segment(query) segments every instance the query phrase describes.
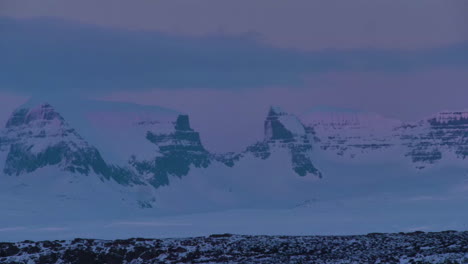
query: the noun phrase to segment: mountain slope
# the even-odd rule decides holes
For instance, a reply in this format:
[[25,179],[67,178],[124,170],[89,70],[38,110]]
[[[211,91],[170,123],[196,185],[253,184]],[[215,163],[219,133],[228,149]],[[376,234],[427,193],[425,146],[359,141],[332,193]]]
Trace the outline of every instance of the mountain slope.
[[423,169],[438,163],[463,165],[467,154],[468,130],[467,111],[446,111],[421,121],[410,123],[404,123],[396,120],[385,118],[376,114],[356,111],[339,111],[329,111],[309,112],[301,116],[307,127],[315,131],[315,143],[326,153],[331,157],[351,160],[355,159],[365,163],[374,162],[376,158],[389,160],[402,159],[407,160],[399,162],[410,162],[416,169]]
[[[214,154],[205,149],[198,133],[191,128],[188,116],[172,111],[117,104],[114,109],[111,104],[93,102],[75,113],[64,111],[78,129],[74,128],[52,105],[32,100],[16,110],[8,121],[0,139],[0,151],[3,180],[13,186],[27,185],[20,193],[27,196],[25,190],[35,193],[34,188],[48,190],[51,199],[64,196],[65,189],[79,200],[90,195],[85,185],[99,186],[98,192],[111,192],[108,197],[115,197],[114,205],[118,206],[121,200],[131,200],[140,207],[177,208],[194,209],[216,204],[216,208],[241,206],[256,200],[266,203],[273,192],[283,189],[293,192],[297,176],[319,178],[323,176],[311,161],[312,144],[309,139],[309,133],[297,118],[276,108],[271,108],[265,122],[265,140],[246,148],[242,153]],[[217,198],[208,194],[195,194],[202,187],[206,189],[222,189],[230,200],[219,203]],[[174,197],[189,197],[194,194],[193,201],[199,205],[174,201]],[[269,182],[270,187],[258,192],[253,181]],[[32,176],[49,182],[49,187],[32,181]],[[60,191],[58,185],[65,182],[65,186]],[[62,109],[71,108],[58,102]],[[82,138],[81,132],[88,136]]]
[[313,175],[321,178],[322,174],[314,165],[310,156],[313,146],[310,140],[313,135],[301,122],[296,116],[287,113],[278,107],[271,107],[264,123],[264,140],[248,147],[244,152],[237,154],[232,154],[225,156],[224,162],[230,166],[234,166],[235,162],[239,160],[246,155],[250,154],[256,157],[264,160],[269,158],[272,153],[275,149],[286,149],[289,153],[289,160],[284,160],[285,167],[290,163],[294,172],[301,176]]
[[[199,224],[207,222],[204,230],[220,227],[227,228],[235,224],[226,210],[251,210],[233,218],[237,222],[251,215],[270,223],[272,218],[278,218],[275,227],[269,226],[268,232],[278,230],[278,226],[296,219],[294,230],[305,230],[315,223],[314,230],[335,230],[343,226],[342,219],[349,219],[348,228],[356,225],[356,230],[368,230],[369,225],[385,230],[415,227],[419,222],[434,228],[449,226],[461,227],[466,221],[465,209],[468,186],[466,155],[467,126],[465,112],[443,113],[416,123],[404,123],[361,112],[331,113],[321,112],[317,115],[299,118],[276,107],[270,108],[264,122],[264,138],[239,153],[213,154],[204,147],[199,133],[192,128],[188,116],[171,110],[118,103],[93,101],[79,109],[80,103],[57,102],[57,106],[40,102],[30,102],[15,111],[0,134],[0,208],[4,217],[0,220],[0,230],[13,230],[31,225],[30,219],[37,220],[32,230],[40,230],[45,226],[61,226],[65,223],[88,223],[81,230],[92,227],[101,234],[120,232],[120,225],[111,230],[110,224],[117,219],[126,219],[123,224],[150,217],[213,211],[222,211],[215,220],[194,215]],[[197,227],[175,227],[171,229],[162,225],[167,230],[193,232]],[[242,231],[266,227],[258,223],[254,228],[246,219]],[[137,221],[136,231],[141,226],[160,226],[160,223]],[[443,214],[433,219],[435,206],[443,207]],[[214,223],[227,221],[225,225]]]
[[109,165],[102,158],[98,150],[83,139],[64,119],[51,105],[44,103],[32,108],[22,107],[16,110],[7,122],[4,130],[0,139],[0,149],[5,157],[3,171],[6,175],[14,175],[18,176],[25,173],[30,173],[47,166],[55,166],[66,172],[77,173],[88,175],[91,173],[101,176],[107,180],[112,179],[122,184],[140,183],[130,172],[118,167]]
[[202,167],[204,168],[208,167],[211,161],[211,155],[202,145],[199,134],[190,127],[188,115],[179,115],[174,125],[174,131],[167,133],[162,133],[159,131],[148,131],[146,135],[146,139],[158,148],[160,154],[151,160],[138,161],[133,155],[130,162],[137,170],[141,174],[151,175],[146,177],[152,186],[157,187],[169,184],[169,176],[175,176],[180,177],[188,175],[192,166],[198,168]]
[[408,149],[406,155],[410,157],[413,162],[417,164],[418,168],[422,169],[430,165],[440,162],[447,162],[452,163],[458,161],[458,163],[466,163],[464,161],[468,155],[468,111],[449,111],[443,112],[420,122],[413,124],[409,124],[398,129],[401,131],[401,139],[403,143]]
[[[58,102],[59,108],[47,103],[30,102],[13,113],[0,137],[0,194],[8,200],[25,200],[31,206],[38,203],[66,205],[68,211],[92,203],[98,207],[107,207],[117,212],[124,207],[129,210],[145,208],[152,213],[175,213],[244,208],[291,208],[299,204],[309,204],[311,200],[323,203],[337,200],[390,197],[389,199],[411,199],[419,197],[441,197],[453,199],[465,196],[466,147],[467,137],[466,114],[459,112],[441,114],[414,124],[407,124],[360,112],[322,112],[299,118],[276,107],[270,107],[264,122],[264,138],[239,153],[214,154],[205,149],[199,133],[192,128],[188,116],[171,110],[116,103],[95,101],[74,112],[77,105]],[[18,210],[29,211],[21,203],[13,202],[10,212]]]

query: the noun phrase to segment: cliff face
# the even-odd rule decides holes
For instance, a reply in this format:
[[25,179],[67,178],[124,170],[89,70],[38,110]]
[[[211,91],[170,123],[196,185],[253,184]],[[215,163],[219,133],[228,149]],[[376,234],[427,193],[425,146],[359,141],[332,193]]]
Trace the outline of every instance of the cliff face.
[[50,166],[54,166],[66,172],[88,175],[93,173],[107,180],[112,178],[119,183],[124,185],[141,182],[129,171],[106,163],[97,149],[82,138],[64,119],[51,105],[44,103],[31,107],[24,107],[16,110],[7,122],[4,130],[0,139],[0,151],[4,152],[5,160],[3,166],[3,172],[8,175],[14,175],[18,176],[22,174],[32,173],[39,169]]
[[[73,175],[94,175],[103,180],[112,180],[122,185],[143,185],[157,189],[163,186],[170,186],[173,179],[189,176],[196,169],[211,169],[212,165],[218,168],[207,173],[214,174],[226,174],[215,164],[221,164],[222,170],[229,170],[253,156],[260,160],[267,160],[276,152],[282,150],[287,152],[286,158],[277,166],[290,168],[291,174],[302,176],[322,176],[311,160],[310,154],[313,147],[309,139],[310,134],[296,117],[286,113],[278,108],[271,108],[265,120],[265,139],[247,148],[242,153],[213,154],[204,148],[199,133],[191,129],[188,115],[168,113],[163,114],[134,111],[113,112],[106,108],[90,111],[83,117],[91,119],[91,126],[80,128],[89,136],[94,130],[98,135],[91,135],[97,145],[104,148],[105,155],[101,155],[101,150],[81,136],[52,105],[45,103],[30,103],[16,110],[7,122],[0,138],[0,157],[2,161],[2,171],[5,175],[16,176],[35,174],[42,169],[51,168]],[[109,152],[115,152],[122,158],[114,160],[107,159]],[[237,173],[249,175],[256,172],[243,169]],[[143,200],[154,201],[151,197]],[[152,204],[144,204],[151,208]]]
[[417,163],[420,168],[424,168],[428,164],[434,164],[446,158],[451,159],[459,159],[464,160],[468,153],[468,112],[443,112],[434,116],[415,125],[404,128],[404,132],[402,138],[403,144],[409,148],[407,155],[412,158],[413,162]]
[[227,158],[221,159],[226,165],[233,166],[237,162],[247,155],[251,155],[264,160],[269,159],[273,152],[282,149],[288,151],[289,160],[284,161],[284,166],[291,166],[291,168],[298,176],[305,176],[309,175],[321,178],[322,174],[314,165],[311,159],[311,153],[313,149],[313,144],[310,139],[313,137],[313,130],[308,130],[296,116],[287,113],[278,107],[271,107],[264,123],[264,140],[256,143],[246,148],[244,152],[237,154],[231,155]]
[[169,176],[183,177],[188,175],[192,166],[199,168],[205,168],[209,166],[211,162],[211,155],[203,146],[200,139],[199,133],[194,131],[190,126],[188,115],[179,115],[174,124],[174,131],[166,134],[160,134],[150,131],[147,132],[146,139],[157,147],[160,154],[151,160],[137,161],[133,156],[130,162],[140,174],[148,174],[153,175],[148,178],[151,185],[157,187],[169,184]]
[[[99,123],[107,124],[113,120],[119,120],[114,134],[110,129],[113,125],[105,125],[107,130],[103,133],[113,140],[110,145],[115,146],[118,153],[123,153],[123,159],[126,163],[110,162],[101,154],[101,150],[91,144],[80,135],[50,104],[44,103],[19,108],[12,114],[0,136],[0,148],[3,165],[2,172],[8,175],[19,175],[32,172],[48,166],[54,166],[68,172],[87,175],[93,173],[108,179],[112,178],[123,184],[144,183],[157,187],[169,185],[171,177],[183,177],[189,175],[193,168],[208,168],[215,163],[222,163],[228,168],[232,168],[250,156],[263,160],[271,159],[273,153],[281,150],[289,153],[281,166],[290,166],[292,172],[300,176],[327,177],[313,160],[312,154],[322,152],[336,155],[337,159],[343,158],[350,159],[375,156],[391,151],[411,162],[419,170],[446,160],[455,160],[462,161],[468,156],[468,112],[458,111],[440,113],[425,120],[413,123],[403,123],[373,114],[358,112],[330,112],[310,113],[299,118],[284,111],[277,107],[270,108],[264,122],[264,139],[248,147],[239,153],[213,154],[204,148],[199,133],[192,129],[187,115],[180,114],[162,118],[150,116],[142,118],[140,114],[131,115],[126,123],[121,122],[126,116],[117,118],[107,115]],[[148,152],[141,156],[140,149]]]
[[400,121],[385,118],[376,114],[343,110],[334,111],[333,109],[325,111],[312,111],[301,116],[301,118],[308,128],[312,129],[315,133],[314,140],[321,150],[345,158],[355,158],[362,155],[384,151],[398,144],[395,135],[394,128],[400,125]]
[[315,131],[315,140],[317,145],[326,152],[335,154],[340,157],[352,159],[359,157],[373,155],[379,155],[386,152],[391,152],[406,158],[411,162],[415,168],[422,169],[439,162],[456,160],[463,161],[467,155],[468,126],[467,119],[467,112],[459,111],[440,113],[428,119],[412,123],[404,123],[394,120],[384,118],[375,114],[357,112],[333,113],[315,113],[304,116],[307,127]]

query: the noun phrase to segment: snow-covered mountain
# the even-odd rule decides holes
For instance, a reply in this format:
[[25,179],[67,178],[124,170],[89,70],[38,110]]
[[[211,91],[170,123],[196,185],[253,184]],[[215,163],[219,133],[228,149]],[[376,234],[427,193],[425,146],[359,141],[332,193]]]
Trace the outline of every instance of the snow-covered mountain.
[[[429,225],[438,228],[459,227],[468,221],[468,215],[463,213],[468,199],[467,156],[468,121],[466,112],[444,112],[415,123],[406,123],[363,112],[323,109],[306,113],[299,118],[276,107],[269,108],[264,123],[264,138],[236,153],[213,153],[204,147],[200,134],[191,127],[189,115],[168,109],[113,102],[87,101],[48,102],[32,100],[13,112],[0,133],[0,208],[4,217],[0,220],[0,226],[10,230],[31,224],[30,218],[41,224],[94,223],[98,218],[103,227],[116,219],[131,219],[123,223],[134,223],[135,219],[178,214],[212,212],[227,210],[257,210],[253,213],[216,216],[217,226],[197,215],[193,221],[205,225],[202,229],[208,232],[224,229],[245,233],[260,227],[271,233],[284,223],[294,221],[296,226],[290,231],[298,235],[312,222],[315,230],[339,230],[343,223],[336,219],[349,219],[348,228],[367,231],[371,225],[376,230],[396,231],[433,219]],[[253,216],[273,224],[253,227],[249,224]],[[106,230],[119,233],[119,226],[108,230],[93,225],[94,231],[112,237]],[[434,219],[433,204],[444,208],[443,218]],[[172,236],[181,234],[179,226],[163,229]],[[196,228],[186,234],[201,234]],[[355,219],[357,210],[362,218]],[[169,223],[180,220],[170,218]]]
[[50,166],[54,166],[66,172],[88,175],[93,173],[107,180],[112,179],[121,184],[138,183],[139,181],[131,172],[119,167],[110,165],[104,161],[98,150],[82,138],[64,119],[51,105],[44,103],[32,108],[22,107],[15,111],[7,122],[4,130],[0,139],[0,150],[2,154],[3,165],[3,173],[11,176],[32,173],[42,168]]
[[[207,204],[203,208],[230,206],[236,206],[249,203],[249,197],[255,200],[259,196],[264,203],[275,189],[282,188],[301,177],[319,179],[322,175],[312,162],[311,155],[313,147],[309,139],[309,135],[302,123],[294,116],[286,113],[277,108],[271,108],[265,122],[265,140],[248,147],[241,153],[214,154],[205,149],[198,133],[191,128],[188,115],[165,109],[117,103],[91,101],[57,102],[53,105],[42,101],[32,100],[13,112],[0,135],[0,179],[5,190],[1,193],[10,197],[30,197],[31,203],[35,196],[26,194],[40,192],[48,194],[47,201],[62,200],[86,201],[100,198],[89,192],[90,188],[99,193],[108,193],[108,203],[114,204],[116,208],[124,203],[130,206],[146,208],[169,208],[173,207],[190,209],[191,204],[184,201],[193,194],[193,201]],[[203,190],[216,190],[218,187],[224,190],[217,190],[229,197],[226,202],[220,202],[219,197]],[[278,182],[262,191],[256,191],[258,182]],[[12,190],[19,190],[12,196]],[[289,187],[292,193],[294,184]]]
[[420,122],[413,124],[406,124],[398,128],[404,146],[408,148],[407,154],[419,168],[424,168],[428,165],[439,163],[467,163],[465,160],[468,155],[468,111],[447,111],[439,113],[434,116]]
[[[225,162],[227,165],[232,166],[238,161],[249,154],[262,159],[268,159],[272,153],[277,149],[288,149],[290,161],[293,170],[300,176],[315,176],[321,178],[321,173],[314,165],[310,156],[313,146],[310,140],[311,134],[296,116],[287,113],[278,107],[271,107],[264,124],[264,131],[265,135],[264,140],[248,147],[244,152],[238,154],[221,156],[221,160]],[[290,163],[287,160],[284,164]]]
[[200,134],[191,127],[189,115],[166,109],[113,102],[83,101],[51,103],[33,100],[14,111],[0,134],[0,208],[9,216],[27,215],[44,216],[42,212],[31,208],[47,210],[51,216],[65,212],[71,218],[85,215],[174,213],[243,208],[274,208],[315,207],[316,202],[326,204],[336,201],[374,198],[410,201],[424,197],[431,199],[467,199],[468,182],[466,178],[468,146],[468,112],[444,112],[416,123],[405,123],[364,112],[322,109],[305,113],[299,118],[276,107],[270,107],[264,122],[264,138],[238,153],[212,153],[204,147]]
[[417,122],[407,123],[383,117],[378,114],[338,109],[328,109],[324,112],[321,107],[320,110],[307,112],[300,117],[307,127],[315,133],[315,143],[324,151],[338,156],[343,159],[364,161],[365,162],[373,161],[377,158],[389,160],[398,159],[405,157],[415,168],[422,169],[437,163],[466,165],[465,159],[467,155],[468,121],[466,111],[447,111]]

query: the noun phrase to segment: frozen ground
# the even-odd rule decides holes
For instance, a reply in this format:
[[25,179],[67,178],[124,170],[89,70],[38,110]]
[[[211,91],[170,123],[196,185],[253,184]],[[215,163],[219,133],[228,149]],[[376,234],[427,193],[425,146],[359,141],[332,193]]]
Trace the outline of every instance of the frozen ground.
[[387,234],[375,233],[357,236],[247,236],[224,234],[190,238],[170,239],[144,239],[140,238],[123,240],[105,240],[83,239],[38,242],[26,241],[15,243],[0,243],[0,262],[9,264],[18,263],[46,263],[50,264],[57,263],[130,263],[134,264],[153,263],[468,263],[468,232],[445,231],[436,233],[413,232],[409,233]]

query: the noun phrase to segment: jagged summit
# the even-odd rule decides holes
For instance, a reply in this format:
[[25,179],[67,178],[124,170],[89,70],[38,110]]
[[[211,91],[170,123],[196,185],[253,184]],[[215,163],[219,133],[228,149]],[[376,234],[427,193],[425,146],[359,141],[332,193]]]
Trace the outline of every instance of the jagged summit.
[[68,97],[58,98],[53,96],[49,98],[33,97],[22,107],[35,107],[45,101],[49,103],[65,120],[67,124],[71,127],[90,144],[94,146],[98,149],[105,160],[114,164],[127,164],[128,160],[131,155],[136,155],[140,157],[147,157],[154,156],[154,149],[148,142],[146,138],[146,133],[150,131],[156,134],[174,132],[174,124],[178,116],[183,114],[178,111],[156,106],[142,105],[131,103],[87,99],[85,98],[72,98]]
[[[201,193],[197,190],[230,186],[219,190],[227,203],[237,204],[245,193],[268,200],[270,195],[284,186],[289,190],[300,188],[314,188],[316,182],[323,177],[323,184],[333,181],[336,171],[349,165],[358,170],[390,161],[400,164],[406,162],[413,167],[422,168],[452,160],[461,163],[468,155],[467,112],[461,111],[444,112],[412,125],[402,126],[395,125],[386,119],[359,111],[332,111],[333,119],[329,119],[329,112],[316,112],[320,120],[331,120],[332,122],[307,123],[278,107],[270,107],[264,120],[265,138],[237,153],[214,154],[205,149],[199,133],[191,127],[189,115],[176,112],[111,102],[94,102],[81,108],[79,104],[60,102],[58,107],[51,103],[36,100],[36,103],[29,102],[14,111],[0,135],[0,178],[25,180],[33,177],[42,178],[42,171],[52,171],[73,190],[76,186],[70,178],[83,183],[96,181],[115,186],[125,194],[133,187],[139,193],[135,199],[143,202],[140,206],[148,208],[157,204],[171,204],[176,192],[179,197],[201,197],[200,204],[210,199],[209,194]],[[259,195],[255,186],[250,185],[250,181],[260,184],[268,183]],[[299,197],[308,199],[309,192],[301,190]],[[149,190],[140,197],[140,189]],[[180,206],[185,206],[185,201],[180,200]],[[12,180],[12,187],[18,184]],[[342,120],[359,122],[350,123]]]
[[183,131],[193,131],[193,130],[190,126],[189,116],[187,115],[179,115],[176,121],[175,128],[176,130]]
[[63,171],[80,174],[88,175],[92,172],[106,179],[114,178],[118,182],[125,184],[130,183],[131,173],[112,165],[107,164],[101,156],[100,152],[93,146],[88,143],[75,129],[70,126],[51,104],[47,103],[40,103],[36,105],[30,102],[21,106],[12,113],[0,138],[0,152],[4,152],[5,160],[3,167],[3,173],[10,175],[19,175],[27,173],[32,173],[42,168],[53,166]]
[[247,148],[247,152],[253,153],[257,158],[268,159],[272,154],[272,148],[277,148],[287,150],[291,162],[292,168],[299,176],[305,176],[309,174],[322,178],[321,172],[316,168],[311,159],[311,152],[313,148],[311,141],[309,140],[312,130],[306,128],[296,116],[288,113],[278,107],[270,107],[267,117],[264,124],[265,134],[265,140]]
[[10,117],[6,123],[5,128],[11,128],[16,127],[24,125],[28,125],[32,122],[37,121],[50,121],[48,122],[54,121],[58,123],[62,124],[64,121],[63,117],[48,103],[42,103],[33,107],[29,105],[24,105],[15,110]]
[[268,114],[268,116],[274,116],[287,115],[287,114],[281,107],[277,106],[270,106]]
[[287,113],[278,107],[270,107],[269,112],[264,124],[265,138],[267,140],[278,140],[289,141],[293,139],[298,136],[304,136],[306,132],[304,125],[302,124],[296,116]]

